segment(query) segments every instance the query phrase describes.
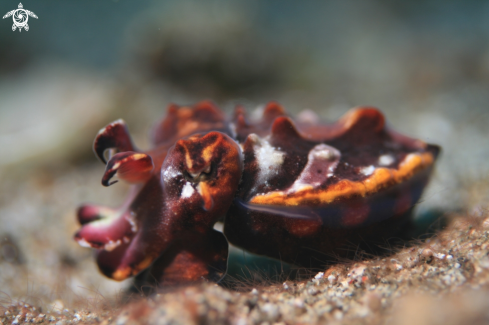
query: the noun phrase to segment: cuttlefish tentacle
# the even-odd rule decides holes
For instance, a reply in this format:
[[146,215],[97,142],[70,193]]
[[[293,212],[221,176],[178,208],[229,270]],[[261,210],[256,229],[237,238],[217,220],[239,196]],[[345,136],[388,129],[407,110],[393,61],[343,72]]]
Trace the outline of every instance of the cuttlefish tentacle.
[[106,150],[110,149],[114,149],[120,152],[129,151],[137,151],[135,147],[132,142],[130,135],[125,122],[121,118],[109,124],[105,127],[100,130],[95,139],[93,145],[93,150],[97,156],[103,163],[108,163],[105,154]]
[[117,210],[101,206],[85,205],[80,208],[77,213],[79,222],[83,226],[75,235],[75,239],[80,245],[110,251],[124,242],[129,242],[137,230],[137,227],[129,211]]
[[107,163],[105,172],[102,179],[102,184],[105,186],[110,186],[118,181],[109,181],[116,175],[121,179],[130,183],[142,183],[148,181],[152,175],[154,167],[152,157],[146,154],[129,151],[115,154]]

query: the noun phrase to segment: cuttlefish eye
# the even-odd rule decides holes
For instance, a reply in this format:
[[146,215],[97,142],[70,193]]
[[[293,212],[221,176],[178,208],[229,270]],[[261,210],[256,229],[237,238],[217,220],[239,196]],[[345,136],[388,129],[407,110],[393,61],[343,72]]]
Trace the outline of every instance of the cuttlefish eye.
[[216,171],[215,165],[214,167],[212,163],[208,165],[207,165],[204,169],[198,172],[193,173],[195,172],[185,171],[184,173],[184,177],[189,181],[195,183],[200,183],[198,182],[206,181],[216,176],[215,170]]
[[197,199],[201,202],[201,206],[205,211],[224,212],[229,207],[240,180],[242,171],[242,156],[240,147],[235,141],[225,134],[216,131],[205,134],[199,134],[177,141],[175,145],[169,152],[162,166],[162,181],[166,196],[166,200],[182,202],[188,204]]

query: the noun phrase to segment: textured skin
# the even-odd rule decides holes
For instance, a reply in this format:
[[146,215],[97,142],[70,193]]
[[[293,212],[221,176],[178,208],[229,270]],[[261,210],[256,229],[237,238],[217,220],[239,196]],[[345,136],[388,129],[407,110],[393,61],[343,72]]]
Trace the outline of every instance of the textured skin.
[[[353,109],[337,122],[332,124],[305,121],[294,123],[277,103],[271,102],[264,109],[261,120],[250,123],[243,108],[238,106],[230,122],[211,102],[205,101],[191,107],[169,106],[167,117],[153,130],[153,150],[142,153],[133,145],[123,120],[113,122],[99,132],[94,143],[94,152],[107,166],[101,182],[105,186],[113,185],[115,177],[134,184],[126,203],[117,209],[86,205],[78,209],[78,220],[82,227],[74,236],[81,245],[96,248],[98,268],[109,277],[120,281],[147,269],[146,273],[160,285],[168,285],[206,280],[217,281],[225,274],[229,242],[252,252],[306,267],[322,267],[332,258],[344,257],[358,244],[391,236],[406,220],[425,187],[439,151],[438,147],[399,134],[386,128],[384,116],[376,109],[368,107]],[[225,220],[224,235],[212,229],[217,220]],[[105,160],[106,151],[117,152]]]

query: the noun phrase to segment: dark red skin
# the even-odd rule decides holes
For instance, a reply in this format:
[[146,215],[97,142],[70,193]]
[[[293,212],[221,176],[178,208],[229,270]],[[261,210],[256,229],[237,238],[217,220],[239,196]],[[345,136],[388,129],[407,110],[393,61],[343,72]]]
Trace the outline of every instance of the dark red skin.
[[[279,214],[253,210],[242,206],[239,202],[235,202],[230,208],[225,225],[224,232],[229,242],[236,246],[245,248],[249,252],[274,258],[292,264],[308,268],[321,268],[335,260],[354,257],[359,245],[367,244],[385,244],[385,239],[392,237],[405,225],[411,214],[414,202],[418,201],[426,182],[430,170],[408,182],[400,184],[375,196],[364,198],[356,197],[331,205],[316,219],[301,219],[285,217]],[[362,209],[369,210],[366,215],[360,217],[366,219],[359,225],[352,223],[341,224],[341,220],[360,210],[360,215]],[[396,213],[395,208],[396,203],[407,198],[411,201],[409,209]],[[290,230],[299,227],[304,230],[295,232]]]
[[[145,270],[159,285],[171,285],[205,280],[218,281],[226,272],[229,242],[254,253],[306,267],[323,267],[333,257],[344,257],[351,247],[363,241],[391,235],[408,217],[427,182],[439,148],[388,130],[382,114],[374,108],[362,108],[351,112],[334,124],[294,123],[277,103],[271,102],[265,107],[262,120],[252,123],[247,120],[244,109],[238,106],[231,122],[211,102],[201,102],[192,108],[170,105],[167,116],[153,131],[154,149],[144,153],[137,151],[122,120],[111,123],[99,133],[94,143],[94,152],[107,166],[101,184],[108,186],[114,183],[111,179],[116,175],[121,179],[135,184],[126,204],[118,210],[88,205],[79,208],[78,219],[82,227],[74,237],[81,244],[98,249],[97,262],[101,271],[113,279],[122,280]],[[213,229],[214,223],[225,218],[224,235]],[[119,152],[106,161],[104,154],[108,148]]]

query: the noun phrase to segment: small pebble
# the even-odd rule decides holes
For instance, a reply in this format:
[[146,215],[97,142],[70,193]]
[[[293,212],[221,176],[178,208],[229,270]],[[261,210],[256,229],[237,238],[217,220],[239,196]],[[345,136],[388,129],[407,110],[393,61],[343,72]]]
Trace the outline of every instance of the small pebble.
[[434,256],[434,257],[441,260],[445,258],[446,255],[441,253],[436,253],[432,255]]
[[429,257],[433,256],[433,251],[431,249],[427,248],[426,248],[424,249],[423,249],[421,254],[425,257]]
[[304,301],[299,298],[296,298],[293,303],[294,306],[299,308],[303,308],[304,306]]
[[341,320],[343,317],[343,313],[339,310],[335,310],[333,313],[333,317],[337,320]]
[[482,224],[483,227],[485,228],[489,228],[489,218],[486,218]]

